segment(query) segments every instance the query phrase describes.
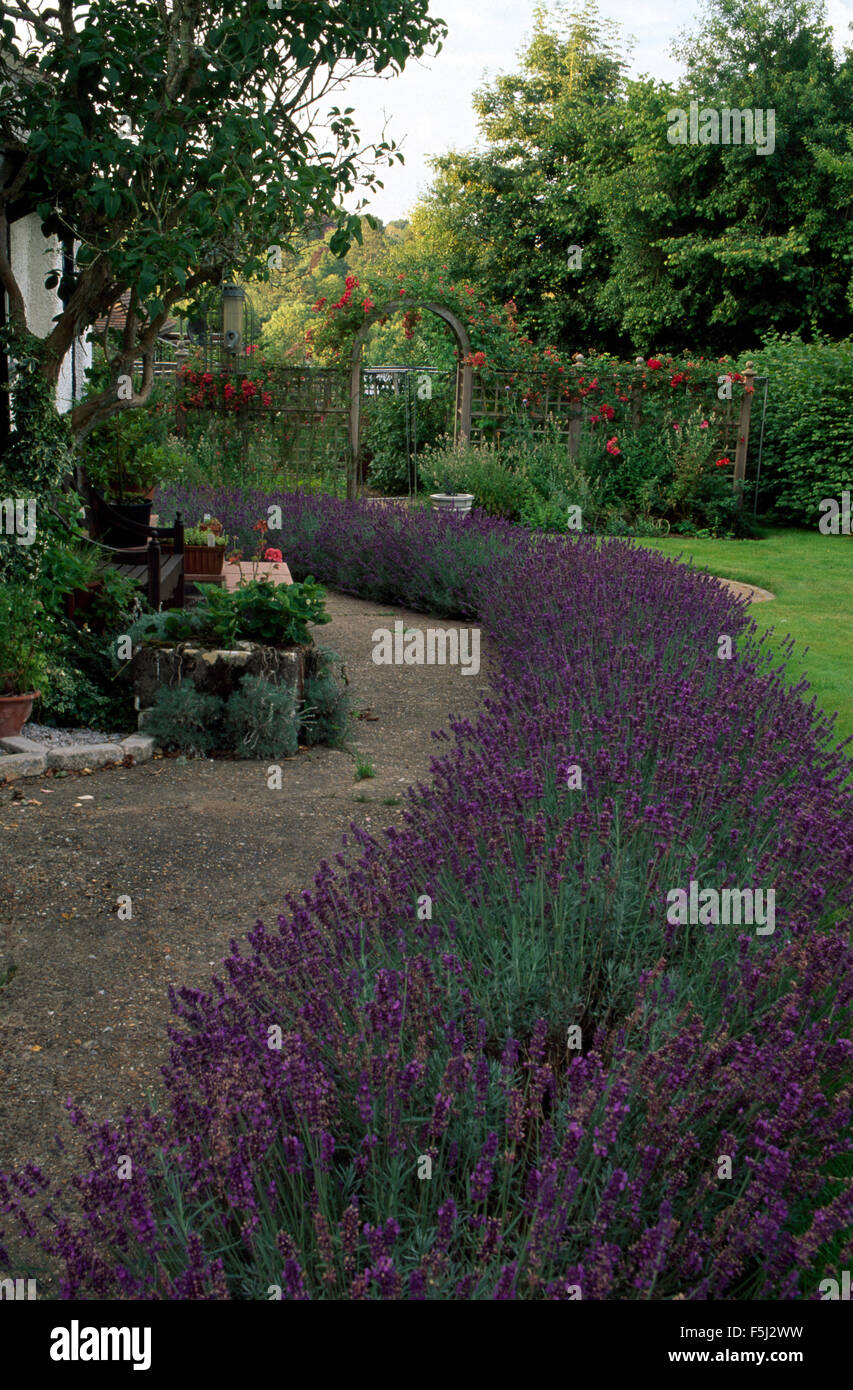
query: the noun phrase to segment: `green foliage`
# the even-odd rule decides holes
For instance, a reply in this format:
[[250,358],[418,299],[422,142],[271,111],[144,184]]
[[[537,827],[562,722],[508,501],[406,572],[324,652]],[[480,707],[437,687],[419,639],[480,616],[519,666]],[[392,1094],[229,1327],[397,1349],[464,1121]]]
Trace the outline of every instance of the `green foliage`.
[[[155,388],[145,408],[124,410],[109,417],[90,431],[79,446],[78,457],[92,483],[104,494],[123,500],[130,496],[143,495],[160,482],[168,480],[177,465],[174,449],[169,433],[172,417],[165,391],[161,388]],[[101,388],[99,383],[90,383],[87,395],[96,395]]]
[[58,609],[54,612],[51,640],[47,648],[49,691],[40,711],[40,719],[47,724],[82,726],[110,730],[126,731],[135,725],[135,713],[130,688],[116,678],[115,634],[128,632],[141,611],[149,606],[137,586],[108,566],[98,573],[98,586],[84,624],[79,626]]
[[246,676],[237,691],[229,698],[225,710],[225,734],[227,745],[235,750],[238,757],[246,759],[272,759],[295,756],[298,751],[299,723],[293,691],[288,687],[276,685],[260,677]]
[[31,589],[19,584],[0,585],[0,696],[46,691],[48,676],[46,649],[47,626],[43,606]]
[[[209,539],[210,532],[203,523],[199,525],[185,528],[184,535],[184,541],[186,545],[205,546],[211,544]],[[223,535],[213,537],[213,544],[222,547],[226,545],[228,538]]]
[[830,497],[840,499],[841,490],[853,487],[853,339],[834,343],[823,339],[805,344],[799,337],[771,335],[755,357],[757,369],[769,376],[760,497],[763,510],[772,507],[789,519],[812,527],[818,523],[820,500]]
[[475,505],[489,513],[538,529],[564,532],[569,529],[570,508],[580,508],[582,530],[607,535],[653,535],[673,529],[686,534],[738,535],[751,533],[750,519],[732,495],[731,468],[717,468],[718,436],[699,406],[682,423],[651,418],[633,428],[623,428],[610,452],[606,444],[611,423],[582,431],[576,458],[571,457],[566,436],[553,420],[537,430],[523,419],[510,424],[499,445],[486,442],[454,446],[449,442],[425,454],[421,470],[422,483],[429,489],[474,493]]
[[[450,282],[469,277],[492,302],[516,301],[522,322],[532,338],[574,351],[591,343],[622,353],[648,350],[652,342],[677,352],[687,344],[715,354],[752,348],[768,330],[846,334],[853,296],[849,211],[853,189],[853,87],[849,55],[836,54],[821,1],[711,0],[697,34],[685,36],[679,53],[688,69],[682,85],[625,76],[626,42],[592,3],[570,11],[538,9],[532,38],[516,72],[495,79],[474,96],[482,136],[478,150],[439,157],[433,189],[414,211],[409,255],[446,264]],[[670,144],[667,113],[696,99],[702,107],[775,111],[774,153],[711,144]],[[582,247],[582,265],[572,267],[571,246]]]
[[219,284],[230,271],[241,278],[268,275],[269,247],[282,246],[309,221],[332,221],[331,252],[340,256],[362,233],[360,213],[342,209],[345,193],[377,186],[381,166],[401,158],[393,143],[382,141],[363,149],[351,113],[329,107],[325,97],[340,78],[398,71],[439,42],[447,28],[429,16],[420,0],[384,0],[378,7],[345,0],[334,5],[167,5],[140,3],[130,13],[124,0],[100,0],[95,4],[62,6],[62,23],[44,19],[22,28],[11,19],[15,6],[4,6],[0,37],[0,138],[19,154],[2,173],[2,192],[14,182],[14,197],[38,212],[46,234],[72,235],[80,244],[73,269],[47,275],[47,288],[58,288],[64,303],[55,333],[83,331],[113,306],[118,289],[131,289],[127,330],[111,359],[112,379],[93,408],[75,408],[75,432],[98,416],[123,410],[114,386],[141,353],[149,354],[170,310],[180,299],[191,314],[206,286]]
[[455,445],[448,438],[440,448],[426,452],[421,467],[421,482],[429,492],[473,493],[476,504],[491,515],[518,520],[525,505],[531,499],[532,489],[524,474],[518,471],[514,460],[498,451],[494,445],[486,443],[477,445],[464,442]]
[[231,593],[215,585],[198,585],[203,601],[192,609],[162,612],[145,616],[136,621],[129,631],[133,641],[146,644],[195,641],[227,649],[238,641],[250,641],[264,645],[280,647],[309,641],[308,622],[319,625],[332,621],[324,606],[324,590],[309,575],[304,581],[286,585],[276,585],[269,579],[246,582]]
[[342,666],[336,654],[324,649],[312,655],[311,672],[306,679],[303,699],[298,708],[292,688],[248,674],[227,700],[198,692],[191,679],[160,690],[145,728],[162,747],[200,756],[213,750],[233,750],[239,759],[273,759],[297,756],[300,737],[307,745],[323,743],[337,748],[343,744],[349,722],[349,703]]
[[[431,399],[418,399],[419,376],[413,373],[399,384],[399,391],[383,391],[364,402],[362,440],[363,447],[370,457],[367,475],[368,486],[384,495],[399,495],[417,486],[417,459],[423,450],[436,443],[446,429],[455,405],[455,375],[429,375]],[[409,456],[413,475],[409,478]]]
[[302,740],[309,745],[321,743],[336,748],[343,746],[349,729],[351,700],[347,689],[348,679],[339,655],[327,648],[318,648],[314,654],[313,670],[305,678],[303,704],[300,715]]
[[199,692],[191,680],[184,680],[174,687],[160,687],[144,729],[165,750],[176,750],[199,757],[222,745],[222,726],[225,709],[224,703],[219,697]]

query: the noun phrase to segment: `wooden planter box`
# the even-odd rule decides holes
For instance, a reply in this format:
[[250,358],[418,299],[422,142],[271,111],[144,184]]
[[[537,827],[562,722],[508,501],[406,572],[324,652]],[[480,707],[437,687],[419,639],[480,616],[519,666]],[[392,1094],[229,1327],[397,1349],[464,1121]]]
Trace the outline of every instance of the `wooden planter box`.
[[[198,579],[212,578],[222,575],[226,549],[225,545],[195,545],[184,543],[184,571],[186,581],[192,582]],[[171,554],[173,549],[172,543],[164,543],[162,547],[164,553]]]

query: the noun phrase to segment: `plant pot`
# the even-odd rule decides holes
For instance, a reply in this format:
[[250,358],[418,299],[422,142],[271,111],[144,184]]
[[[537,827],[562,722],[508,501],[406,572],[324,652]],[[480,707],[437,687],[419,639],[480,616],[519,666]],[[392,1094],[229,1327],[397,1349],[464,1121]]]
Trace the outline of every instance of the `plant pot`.
[[[188,544],[184,544],[184,568],[185,578],[191,582],[196,578],[214,577],[221,575],[223,571],[226,547],[218,545],[213,546]],[[163,541],[162,549],[163,555],[172,555],[174,548],[172,541]]]
[[222,573],[224,563],[226,546],[222,545],[185,545],[184,552],[184,567],[186,573],[196,575],[217,575]]
[[[148,539],[143,533],[122,527],[119,522],[107,528],[102,539],[108,545],[119,548],[146,548]],[[151,500],[134,503],[124,503],[111,501],[110,505],[123,519],[144,526],[150,525],[152,505]]]
[[0,738],[18,737],[31,714],[34,701],[40,697],[40,692],[36,691],[5,696],[0,696]]
[[433,510],[451,512],[464,517],[470,513],[474,500],[474,495],[465,493],[457,494],[436,493],[431,495]]

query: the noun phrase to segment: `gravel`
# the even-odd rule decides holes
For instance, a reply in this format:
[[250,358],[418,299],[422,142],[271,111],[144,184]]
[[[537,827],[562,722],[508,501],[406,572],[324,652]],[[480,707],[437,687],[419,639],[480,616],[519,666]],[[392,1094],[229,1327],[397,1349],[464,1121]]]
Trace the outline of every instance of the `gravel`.
[[22,729],[22,736],[34,742],[52,747],[109,743],[120,743],[124,738],[128,737],[128,733],[105,733],[89,729],[61,729],[30,722]]

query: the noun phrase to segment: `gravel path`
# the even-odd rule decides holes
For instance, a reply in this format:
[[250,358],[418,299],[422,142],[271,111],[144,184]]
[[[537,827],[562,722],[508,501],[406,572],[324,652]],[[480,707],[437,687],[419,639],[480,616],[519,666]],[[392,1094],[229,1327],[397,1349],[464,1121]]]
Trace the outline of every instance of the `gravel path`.
[[105,733],[90,729],[64,729],[41,725],[31,722],[23,727],[21,736],[40,744],[52,747],[109,743],[118,743],[135,730],[129,729],[123,733]]
[[[62,1105],[68,1095],[98,1118],[114,1118],[159,1085],[159,1068],[167,1057],[168,984],[206,986],[229,947],[261,918],[275,920],[285,892],[308,888],[322,858],[332,860],[351,821],[377,830],[400,821],[399,796],[408,785],[429,779],[430,760],[441,751],[430,732],[447,726],[449,712],[471,718],[487,685],[485,646],[479,676],[462,677],[459,668],[376,666],[370,633],[401,618],[408,627],[463,626],[330,593],[327,605],[334,621],[317,631],[317,641],[338,651],[346,662],[355,708],[373,715],[354,724],[353,744],[376,767],[376,778],[356,782],[352,754],[319,747],[284,763],[284,790],[268,791],[265,763],[160,759],[142,766],[34,779],[0,790],[0,981],[11,959],[18,970],[0,992],[0,1169],[33,1161],[59,1177],[68,1172],[78,1150]],[[118,920],[117,899],[127,893],[132,899],[132,920]],[[55,1134],[68,1146],[59,1153]]]

